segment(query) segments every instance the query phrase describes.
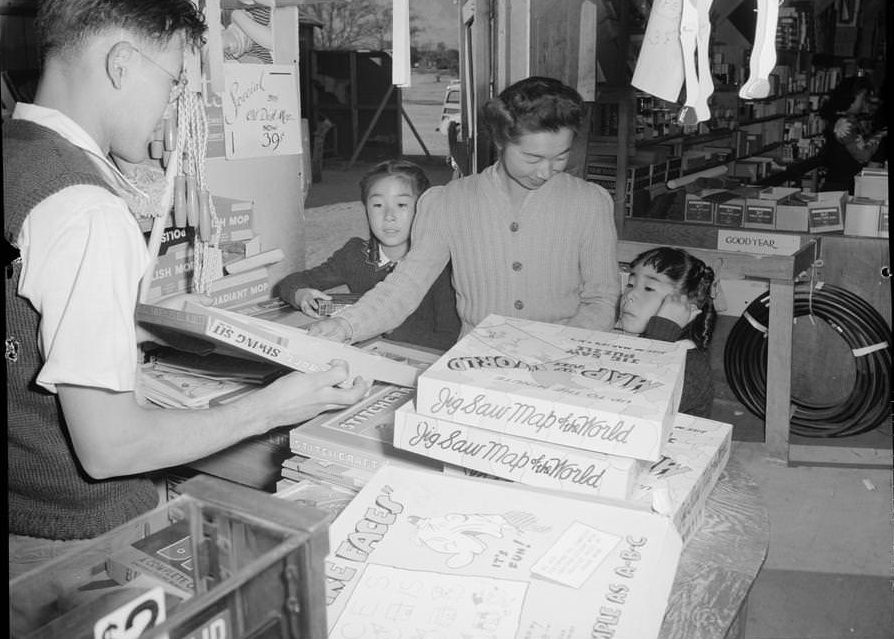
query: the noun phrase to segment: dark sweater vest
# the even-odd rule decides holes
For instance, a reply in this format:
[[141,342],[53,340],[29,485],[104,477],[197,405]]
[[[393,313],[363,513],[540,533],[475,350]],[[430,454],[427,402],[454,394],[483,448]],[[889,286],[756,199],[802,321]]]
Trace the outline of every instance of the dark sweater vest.
[[[153,508],[158,503],[157,491],[150,480],[143,478],[95,480],[86,474],[77,461],[57,397],[34,383],[43,361],[37,346],[39,315],[26,299],[16,295],[22,262],[18,258],[7,265],[5,287],[8,460],[8,529],[10,533],[60,540],[93,538]],[[87,154],[52,130],[25,120],[8,120],[2,126],[5,250],[15,245],[24,219],[36,205],[54,193],[73,185],[94,185],[109,188]],[[108,429],[116,428],[117,424],[107,424]]]

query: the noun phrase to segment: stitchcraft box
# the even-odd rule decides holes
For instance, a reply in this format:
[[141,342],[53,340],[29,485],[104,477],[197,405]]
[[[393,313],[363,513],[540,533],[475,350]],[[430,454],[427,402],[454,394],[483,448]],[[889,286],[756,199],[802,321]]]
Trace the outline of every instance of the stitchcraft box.
[[416,410],[419,414],[488,430],[578,449],[658,462],[672,426],[680,398],[685,361],[685,349],[677,344],[618,334],[490,315],[418,377]]

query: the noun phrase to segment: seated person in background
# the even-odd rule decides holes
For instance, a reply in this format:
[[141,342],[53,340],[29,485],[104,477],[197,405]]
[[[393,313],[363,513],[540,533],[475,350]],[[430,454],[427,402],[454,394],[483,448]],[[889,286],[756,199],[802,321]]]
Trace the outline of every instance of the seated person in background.
[[396,327],[411,313],[448,262],[452,265],[457,308],[464,335],[489,314],[608,331],[614,324],[619,291],[617,274],[616,233],[611,196],[601,187],[566,172],[576,134],[584,122],[584,102],[576,90],[553,78],[529,77],[510,86],[484,106],[484,118],[498,152],[499,161],[480,172],[431,188],[420,198],[409,253],[386,279],[337,316],[309,326],[310,333],[338,341],[359,341]]
[[872,117],[874,90],[868,77],[854,76],[845,79],[833,90],[828,100],[819,111],[826,122],[825,141],[822,153],[826,170],[826,176],[822,187],[822,191],[847,191],[853,195],[855,176],[872,161],[887,134],[887,126]]
[[715,273],[705,263],[682,250],[668,247],[660,247],[640,253],[631,263],[627,287],[621,296],[617,328],[623,332],[651,339],[670,342],[687,341],[689,348],[686,359],[684,383],[678,412],[706,418],[710,417],[713,399],[713,383],[707,348],[712,336],[716,315],[712,294]]
[[[429,179],[420,167],[410,161],[386,161],[376,165],[365,174],[360,183],[361,196],[370,228],[369,240],[353,237],[322,264],[313,268],[288,275],[277,284],[277,293],[281,299],[310,316],[321,317],[319,300],[331,300],[331,296],[322,291],[346,284],[350,293],[362,295],[381,282],[410,250],[410,234],[415,214],[417,198],[429,187]],[[456,309],[455,293],[451,283],[451,268],[448,262],[414,312],[399,326],[386,335],[391,339],[441,350],[449,349],[458,339],[460,324]]]

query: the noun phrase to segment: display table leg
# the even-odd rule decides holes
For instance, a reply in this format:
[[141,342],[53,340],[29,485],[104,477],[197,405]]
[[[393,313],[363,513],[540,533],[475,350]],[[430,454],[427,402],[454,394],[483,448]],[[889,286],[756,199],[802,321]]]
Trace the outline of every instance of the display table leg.
[[770,456],[782,459],[787,463],[789,459],[789,448],[792,347],[794,286],[792,282],[773,279],[770,283],[770,298],[768,332],[767,382],[765,432],[765,439]]

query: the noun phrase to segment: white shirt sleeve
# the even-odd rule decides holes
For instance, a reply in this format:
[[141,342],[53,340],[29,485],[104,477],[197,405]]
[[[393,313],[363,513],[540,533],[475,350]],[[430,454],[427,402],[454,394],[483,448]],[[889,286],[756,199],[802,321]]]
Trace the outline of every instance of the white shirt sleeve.
[[122,200],[101,187],[79,185],[66,188],[43,201],[30,212],[23,224],[18,240],[23,262],[18,293],[30,301],[40,314],[39,345],[44,362],[36,383],[54,393],[58,384],[70,384],[124,391],[134,390],[138,358],[134,321],[134,312],[140,280],[149,260],[147,248],[138,224]]

